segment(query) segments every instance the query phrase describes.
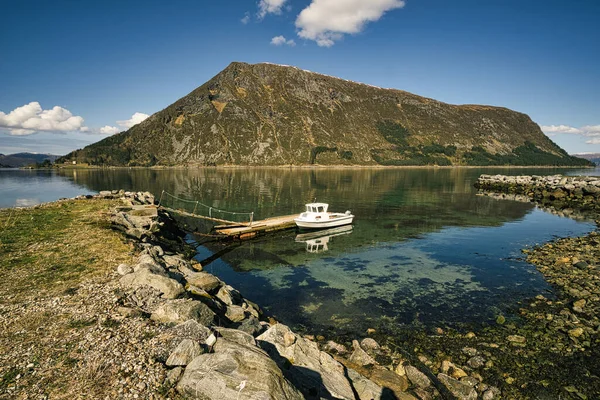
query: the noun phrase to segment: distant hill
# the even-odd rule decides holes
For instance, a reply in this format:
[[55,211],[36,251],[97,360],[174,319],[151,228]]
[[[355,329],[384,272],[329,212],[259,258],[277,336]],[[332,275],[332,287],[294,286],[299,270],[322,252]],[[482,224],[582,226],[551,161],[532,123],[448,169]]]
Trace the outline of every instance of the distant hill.
[[588,161],[570,156],[547,137],[527,115],[500,107],[477,105],[453,105],[394,89],[384,89],[286,66],[263,63],[254,65],[234,62],[209,81],[166,108],[125,132],[117,134],[68,155],[58,161],[73,161],[103,165],[256,165],[446,165],[591,165]]
[[16,154],[6,155],[0,154],[0,166],[5,167],[11,167],[15,168],[28,166],[33,165],[37,163],[40,164],[46,160],[50,160],[48,161],[53,162],[60,156],[48,154],[24,153],[14,153]]
[[597,165],[600,165],[600,153],[582,153],[580,154],[573,154],[573,156],[585,159]]

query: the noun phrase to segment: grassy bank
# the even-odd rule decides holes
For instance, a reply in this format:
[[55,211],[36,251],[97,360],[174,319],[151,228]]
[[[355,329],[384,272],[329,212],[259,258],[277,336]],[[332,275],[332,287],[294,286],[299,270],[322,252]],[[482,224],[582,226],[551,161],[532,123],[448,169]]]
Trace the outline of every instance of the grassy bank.
[[[114,398],[139,393],[142,398],[153,398],[144,393],[160,393],[162,368],[148,359],[142,347],[155,335],[155,328],[140,320],[129,318],[125,319],[118,316],[118,297],[115,285],[115,267],[121,263],[129,263],[133,260],[134,250],[132,244],[126,241],[122,234],[111,229],[109,219],[110,210],[121,201],[115,200],[92,199],[62,201],[26,209],[0,209],[0,270],[3,278],[0,283],[0,398]],[[141,370],[144,364],[145,387],[134,387],[139,382],[132,378],[135,369]]]

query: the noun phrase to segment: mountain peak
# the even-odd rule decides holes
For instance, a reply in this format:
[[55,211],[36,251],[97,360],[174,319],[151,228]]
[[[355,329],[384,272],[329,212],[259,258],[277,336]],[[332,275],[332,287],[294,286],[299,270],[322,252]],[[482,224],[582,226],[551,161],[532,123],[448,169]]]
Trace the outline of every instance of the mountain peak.
[[505,108],[481,105],[451,105],[396,89],[386,89],[285,65],[266,63],[251,64],[233,61],[212,79],[177,101],[126,132],[111,137],[71,154],[67,158],[95,164],[122,165],[279,165],[343,164],[350,165],[487,165],[510,164],[533,165],[568,165],[586,162],[571,157],[550,140],[528,116]]

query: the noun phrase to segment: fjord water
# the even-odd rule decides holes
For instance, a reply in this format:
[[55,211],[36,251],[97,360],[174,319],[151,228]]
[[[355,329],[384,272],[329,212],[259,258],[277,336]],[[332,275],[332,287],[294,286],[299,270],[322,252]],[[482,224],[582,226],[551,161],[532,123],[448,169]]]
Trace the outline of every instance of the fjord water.
[[299,329],[305,327],[312,332],[363,333],[368,327],[391,326],[459,326],[490,321],[501,313],[510,316],[521,301],[539,294],[551,296],[551,289],[534,267],[523,260],[522,249],[560,237],[583,235],[595,228],[591,221],[578,221],[553,215],[535,208],[532,204],[477,196],[473,184],[481,173],[524,174],[592,174],[591,170],[521,169],[296,169],[169,169],[63,170],[56,172],[34,172],[0,171],[1,207],[23,205],[107,189],[148,190],[160,197],[162,189],[183,198],[198,200],[214,207],[235,211],[254,211],[256,219],[301,212],[304,204],[315,199],[329,203],[332,211],[351,210],[356,217],[352,229],[338,230],[317,234],[287,231],[244,242],[224,243],[207,241],[207,237],[190,235],[189,240],[197,243],[197,259],[204,263],[206,270],[220,277],[281,321]]

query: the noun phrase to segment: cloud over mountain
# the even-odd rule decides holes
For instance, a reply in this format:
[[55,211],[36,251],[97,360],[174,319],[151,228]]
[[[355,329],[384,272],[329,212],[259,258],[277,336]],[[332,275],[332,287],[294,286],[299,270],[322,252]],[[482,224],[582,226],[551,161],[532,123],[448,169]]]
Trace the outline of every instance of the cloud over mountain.
[[346,34],[355,34],[361,32],[367,23],[377,21],[388,11],[404,7],[405,2],[401,0],[313,0],[311,4],[300,12],[296,20],[296,26],[299,30],[298,35],[302,38],[315,41],[320,47],[331,47]]

